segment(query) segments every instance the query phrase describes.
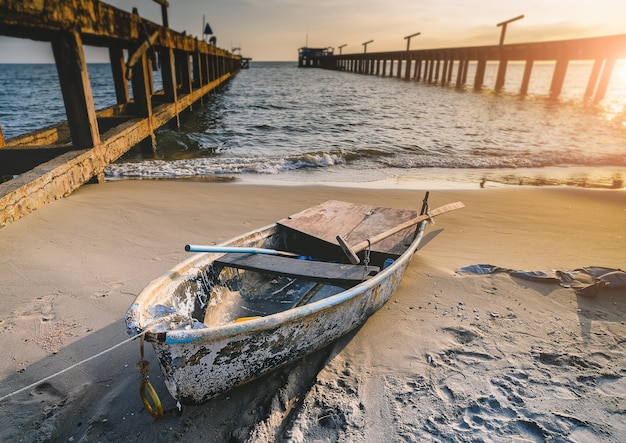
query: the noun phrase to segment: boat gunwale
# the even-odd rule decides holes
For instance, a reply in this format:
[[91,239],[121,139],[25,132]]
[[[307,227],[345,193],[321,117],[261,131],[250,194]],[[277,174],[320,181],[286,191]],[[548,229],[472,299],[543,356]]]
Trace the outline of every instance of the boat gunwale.
[[[422,221],[416,227],[417,235],[403,253],[389,266],[385,268],[375,275],[351,288],[334,295],[315,302],[262,317],[251,319],[247,321],[197,329],[185,330],[175,330],[153,333],[149,331],[150,323],[143,329],[140,324],[142,317],[140,303],[149,300],[150,295],[163,290],[167,287],[173,285],[177,286],[191,277],[195,269],[205,268],[211,265],[213,261],[224,254],[218,253],[199,253],[185,260],[155,279],[145,287],[128,310],[126,318],[128,323],[130,314],[133,309],[139,310],[139,318],[133,326],[140,333],[146,331],[146,339],[151,342],[162,344],[172,344],[199,343],[207,341],[213,341],[241,335],[248,335],[255,332],[275,329],[286,323],[291,323],[308,317],[312,315],[319,315],[325,311],[350,300],[380,285],[412,258],[422,239],[426,222]],[[255,235],[267,233],[278,226],[276,222],[236,236],[217,245],[226,246],[235,244]]]

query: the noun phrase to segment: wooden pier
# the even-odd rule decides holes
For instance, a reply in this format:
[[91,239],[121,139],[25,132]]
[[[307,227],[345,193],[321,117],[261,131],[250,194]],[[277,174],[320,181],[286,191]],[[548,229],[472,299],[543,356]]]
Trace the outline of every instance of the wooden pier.
[[414,81],[445,86],[453,85],[459,89],[465,88],[468,82],[468,68],[471,62],[477,64],[472,84],[475,91],[483,89],[487,62],[498,62],[498,70],[494,89],[499,92],[505,84],[508,62],[525,62],[525,69],[519,91],[520,95],[526,95],[535,62],[556,62],[549,92],[550,98],[558,98],[561,92],[568,66],[571,61],[592,61],[593,65],[587,85],[584,99],[598,102],[604,98],[616,60],[622,58],[626,58],[626,34],[612,36],[516,44],[419,50],[345,54],[319,54],[315,60],[308,61],[310,66],[371,75],[396,77]]
[[[0,177],[5,181],[0,184],[0,227],[16,220],[49,202],[67,195],[90,180],[102,181],[104,168],[138,143],[144,149],[152,149],[155,130],[165,124],[179,126],[179,114],[229,79],[242,68],[242,57],[183,33],[172,31],[167,24],[167,0],[153,0],[161,5],[163,26],[142,19],[137,10],[128,13],[96,0],[74,0],[70,3],[63,0],[0,0],[0,35],[50,42],[56,65],[66,112],[67,120],[57,125],[8,139],[4,139],[0,126]],[[108,47],[114,83],[117,105],[100,111],[94,108],[83,46]],[[152,77],[152,67],[158,64],[161,68],[163,90],[155,92]],[[132,98],[129,92],[129,80],[132,87]]]

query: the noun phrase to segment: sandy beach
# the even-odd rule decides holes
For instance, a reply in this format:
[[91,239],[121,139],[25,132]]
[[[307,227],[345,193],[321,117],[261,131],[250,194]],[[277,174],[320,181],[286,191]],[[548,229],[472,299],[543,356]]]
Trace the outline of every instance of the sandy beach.
[[[593,297],[582,296],[571,288],[519,279],[508,274],[470,275],[456,272],[461,267],[485,263],[515,270],[571,270],[586,266],[625,268],[626,251],[626,191],[565,188],[498,187],[469,190],[432,190],[432,207],[460,200],[467,208],[437,217],[392,299],[360,329],[318,353],[202,405],[155,420],[145,411],[139,395],[139,343],[130,342],[46,381],[36,382],[127,340],[123,314],[145,285],[188,256],[183,247],[186,243],[215,244],[329,199],[419,209],[424,191],[306,186],[256,186],[243,184],[166,181],[121,181],[86,186],[0,230],[0,338],[3,344],[0,373],[0,442],[152,442],[156,441],[253,442],[289,441],[294,442],[476,442],[626,442],[626,290],[605,289]],[[152,382],[167,409],[176,405],[165,389],[153,352],[148,345]],[[16,395],[6,396],[30,384],[36,385]]]

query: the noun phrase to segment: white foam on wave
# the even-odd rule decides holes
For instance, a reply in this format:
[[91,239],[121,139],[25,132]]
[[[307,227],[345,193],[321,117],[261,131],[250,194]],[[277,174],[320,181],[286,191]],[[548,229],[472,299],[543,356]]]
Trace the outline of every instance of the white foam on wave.
[[277,158],[271,159],[256,157],[232,157],[228,158],[220,157],[187,159],[171,161],[153,160],[128,163],[116,163],[108,166],[105,170],[106,176],[114,178],[167,178],[208,176],[217,175],[248,174],[252,173],[272,175],[307,168],[321,168],[330,167],[345,162],[339,155],[325,153],[306,154],[290,159]]

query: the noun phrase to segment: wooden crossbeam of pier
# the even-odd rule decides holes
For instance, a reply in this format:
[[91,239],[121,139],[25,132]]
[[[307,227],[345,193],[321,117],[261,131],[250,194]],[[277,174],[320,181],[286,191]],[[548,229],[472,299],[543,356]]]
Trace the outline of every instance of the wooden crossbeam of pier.
[[[180,113],[205,97],[211,91],[227,81],[241,69],[243,58],[191,36],[169,29],[167,21],[167,0],[155,0],[162,8],[163,26],[143,19],[136,10],[129,13],[96,0],[73,0],[70,8],[65,0],[27,1],[0,0],[0,35],[49,42],[55,59],[67,117],[65,122],[5,140],[0,129],[0,179],[5,179],[0,184],[0,226],[16,220],[50,201],[63,197],[93,178],[102,180],[104,168],[140,142],[145,149],[151,149],[155,130],[166,124],[178,126]],[[116,106],[96,111],[94,106],[83,49],[86,45],[108,48],[115,89]],[[152,79],[152,62],[157,53],[162,69],[163,91],[155,91]],[[132,79],[132,98],[129,93],[127,77]]]

